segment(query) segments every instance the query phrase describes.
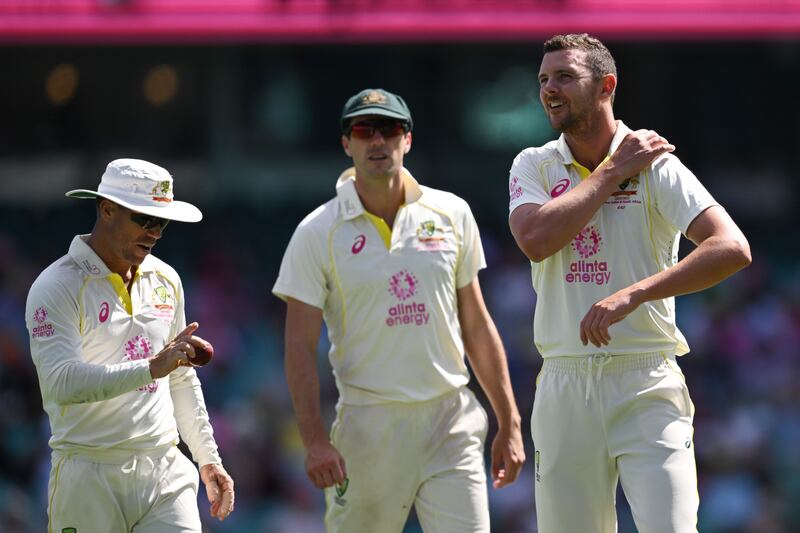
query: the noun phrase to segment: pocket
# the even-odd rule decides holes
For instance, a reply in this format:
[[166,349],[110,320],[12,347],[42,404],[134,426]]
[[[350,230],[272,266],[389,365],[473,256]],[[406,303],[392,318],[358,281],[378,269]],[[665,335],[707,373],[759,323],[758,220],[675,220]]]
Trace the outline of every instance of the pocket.
[[682,372],[675,361],[671,359],[666,359],[662,367],[665,374],[663,378],[666,382],[666,387],[669,391],[668,398],[678,409],[681,415],[686,417],[693,418],[695,409],[690,397],[684,374]]

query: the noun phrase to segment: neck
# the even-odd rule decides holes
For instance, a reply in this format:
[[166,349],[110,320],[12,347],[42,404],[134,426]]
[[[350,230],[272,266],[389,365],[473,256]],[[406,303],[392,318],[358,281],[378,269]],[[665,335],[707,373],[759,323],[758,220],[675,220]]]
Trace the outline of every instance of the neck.
[[578,132],[565,132],[565,139],[575,160],[590,171],[594,171],[607,156],[618,125],[614,118],[609,114],[582,131]]
[[356,170],[355,186],[362,203],[367,211],[383,219],[391,228],[398,211],[405,199],[405,190],[402,177],[400,172],[386,179],[366,178]]
[[137,268],[136,265],[126,262],[115,257],[109,242],[105,237],[103,231],[95,227],[88,239],[87,243],[111,271],[120,275],[124,282],[128,283],[132,280]]

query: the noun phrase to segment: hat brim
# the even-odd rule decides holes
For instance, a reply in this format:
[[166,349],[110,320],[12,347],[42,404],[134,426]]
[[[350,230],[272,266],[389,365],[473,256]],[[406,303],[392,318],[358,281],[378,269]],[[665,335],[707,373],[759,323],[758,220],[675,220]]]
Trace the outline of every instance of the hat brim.
[[131,210],[148,215],[174,221],[195,223],[203,219],[202,212],[195,206],[186,202],[178,201],[172,201],[163,205],[141,204],[137,204],[115,196],[85,189],[77,189],[66,192],[65,196],[73,198],[84,199],[90,199],[100,197],[107,199]]
[[349,119],[366,115],[375,115],[399,119],[405,122],[409,122],[408,116],[397,112],[391,111],[381,107],[366,107],[343,116],[342,119],[343,122]]

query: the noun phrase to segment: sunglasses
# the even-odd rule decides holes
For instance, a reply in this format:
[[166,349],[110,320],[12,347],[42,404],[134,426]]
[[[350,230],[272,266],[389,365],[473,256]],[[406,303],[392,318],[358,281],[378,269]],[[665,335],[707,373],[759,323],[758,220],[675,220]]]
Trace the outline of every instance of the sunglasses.
[[387,138],[395,137],[404,134],[408,132],[408,124],[402,121],[382,120],[368,120],[351,125],[346,132],[348,136],[354,137],[358,139],[367,140],[372,139],[376,131],[380,132],[382,137]]
[[162,232],[169,222],[169,220],[136,212],[132,212],[130,216],[131,221],[132,221],[147,231],[158,228]]

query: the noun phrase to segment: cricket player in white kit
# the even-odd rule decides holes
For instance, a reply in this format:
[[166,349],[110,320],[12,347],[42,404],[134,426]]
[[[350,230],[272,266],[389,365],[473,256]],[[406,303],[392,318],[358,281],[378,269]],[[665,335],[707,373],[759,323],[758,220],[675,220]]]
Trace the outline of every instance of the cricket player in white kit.
[[[454,195],[420,185],[403,166],[403,157],[411,148],[412,118],[403,98],[380,89],[366,89],[348,100],[342,114],[342,146],[355,165],[341,174],[336,184],[337,196],[308,215],[297,228],[286,251],[273,292],[286,301],[286,373],[306,454],[307,474],[316,487],[326,489],[327,510],[325,520],[329,533],[401,532],[413,504],[425,533],[490,532],[483,450],[488,418],[467,385],[469,376],[464,357],[465,352],[496,413],[499,430],[492,446],[492,470],[495,488],[515,481],[524,459],[519,420],[501,340],[483,302],[477,275],[485,263],[477,225],[466,202]],[[340,396],[330,437],[324,427],[320,407],[316,350],[324,318],[331,344],[329,356]]]
[[[559,139],[538,148],[527,148],[516,157],[510,171],[510,226],[518,245],[531,261],[537,299],[534,323],[535,344],[545,360],[537,384],[532,419],[537,520],[540,533],[610,533],[616,531],[615,499],[617,482],[621,481],[639,533],[696,532],[698,497],[692,434],[693,407],[676,357],[688,352],[687,342],[676,326],[674,296],[709,288],[750,263],[749,244],[739,229],[688,169],[671,153],[675,148],[654,131],[632,131],[613,117],[612,106],[617,80],[614,60],[602,42],[585,35],[556,36],[546,43],[539,74],[540,100],[553,127],[562,133]],[[678,241],[683,232],[697,247],[682,260],[677,262]]]
[[203,217],[194,205],[173,200],[172,178],[165,169],[142,160],[120,159],[108,164],[97,191],[75,190],[66,195],[79,198],[97,198],[97,218],[92,234],[75,236],[67,254],[44,270],[30,289],[26,309],[32,357],[37,370],[44,408],[50,419],[52,459],[48,495],[49,532],[58,533],[200,533],[201,525],[197,506],[198,470],[176,447],[180,434],[198,463],[213,515],[222,520],[233,510],[233,482],[221,464],[199,381],[192,364],[196,348],[211,348],[205,340],[192,335],[199,324],[185,324],[183,287],[175,270],[149,253],[170,220],[197,222]]

